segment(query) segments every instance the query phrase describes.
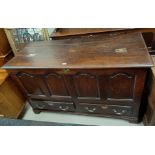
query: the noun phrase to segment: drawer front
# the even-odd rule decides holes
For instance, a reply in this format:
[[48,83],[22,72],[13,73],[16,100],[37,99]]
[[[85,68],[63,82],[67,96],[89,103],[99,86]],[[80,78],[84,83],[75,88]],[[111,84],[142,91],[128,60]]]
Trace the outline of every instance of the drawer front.
[[86,104],[84,103],[79,105],[79,110],[80,112],[99,114],[107,114],[121,116],[128,116],[132,114],[132,107],[128,106],[122,106],[106,105],[100,105]]
[[73,103],[71,102],[58,102],[48,101],[34,100],[30,100],[30,102],[31,106],[35,109],[45,110],[49,110],[64,111],[75,111],[75,107]]

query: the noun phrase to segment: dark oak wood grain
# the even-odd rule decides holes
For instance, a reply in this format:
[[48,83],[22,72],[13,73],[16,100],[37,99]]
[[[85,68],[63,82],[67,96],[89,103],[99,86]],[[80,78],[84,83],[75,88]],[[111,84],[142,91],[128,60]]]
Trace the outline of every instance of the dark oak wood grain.
[[[129,33],[127,34],[120,34],[116,35],[108,34],[101,37],[77,39],[70,39],[55,41],[45,41],[41,42],[31,43],[20,52],[17,56],[7,63],[4,67],[6,69],[31,68],[70,68],[68,69],[75,68],[117,68],[144,67],[148,67],[152,66],[152,62],[149,54],[145,46],[144,41],[140,33]],[[118,51],[125,48],[125,51]]]

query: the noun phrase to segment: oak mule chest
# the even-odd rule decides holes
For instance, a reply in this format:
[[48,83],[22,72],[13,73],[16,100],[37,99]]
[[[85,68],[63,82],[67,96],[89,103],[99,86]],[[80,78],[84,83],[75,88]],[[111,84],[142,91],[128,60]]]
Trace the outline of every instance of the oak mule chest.
[[96,116],[101,116],[125,119],[134,122],[138,122],[140,104],[145,82],[146,75],[148,70],[153,64],[142,37],[141,33],[128,33],[113,35],[110,33],[97,37],[56,40],[31,43],[24,48],[17,56],[10,61],[3,67],[11,72],[12,77],[18,84],[25,94],[35,113],[38,113],[44,110],[62,112],[68,112]]

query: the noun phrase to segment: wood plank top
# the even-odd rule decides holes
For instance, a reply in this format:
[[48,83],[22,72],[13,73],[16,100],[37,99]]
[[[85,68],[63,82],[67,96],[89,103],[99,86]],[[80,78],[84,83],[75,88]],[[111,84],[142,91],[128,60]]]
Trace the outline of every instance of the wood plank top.
[[89,69],[96,68],[123,68],[150,67],[154,65],[145,45],[142,35],[138,32],[135,33],[131,33],[115,34],[106,34],[99,37],[84,38],[80,38],[60,40],[45,41],[30,43],[10,61],[5,64],[3,68],[8,69],[50,69],[48,68],[55,69],[68,68],[73,69],[82,68],[86,69],[91,68]]
[[53,39],[57,39],[76,36],[76,37],[78,36],[92,34],[98,34],[100,33],[111,32],[125,30],[130,29],[128,28],[56,28],[54,32],[52,33],[50,37]]

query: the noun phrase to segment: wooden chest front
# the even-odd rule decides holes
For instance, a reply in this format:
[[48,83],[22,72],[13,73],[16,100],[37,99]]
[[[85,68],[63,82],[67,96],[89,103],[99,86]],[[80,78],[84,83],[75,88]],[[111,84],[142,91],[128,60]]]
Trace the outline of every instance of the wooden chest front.
[[65,70],[66,69],[58,70],[35,70],[35,74],[33,70],[23,70],[12,76],[22,87],[29,100],[30,103],[35,111],[38,112],[41,110],[67,111],[96,115],[105,116],[103,115],[111,116],[128,119],[134,119],[138,117],[138,112],[140,104],[142,91],[144,86],[146,71],[145,69],[138,69],[94,69],[90,70],[86,69],[70,70],[71,69]]

